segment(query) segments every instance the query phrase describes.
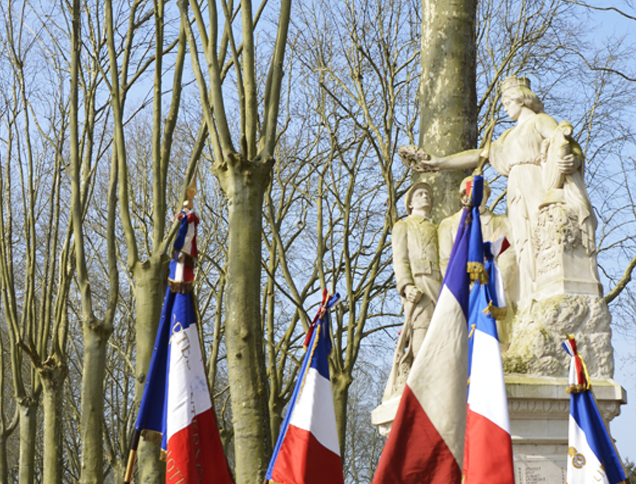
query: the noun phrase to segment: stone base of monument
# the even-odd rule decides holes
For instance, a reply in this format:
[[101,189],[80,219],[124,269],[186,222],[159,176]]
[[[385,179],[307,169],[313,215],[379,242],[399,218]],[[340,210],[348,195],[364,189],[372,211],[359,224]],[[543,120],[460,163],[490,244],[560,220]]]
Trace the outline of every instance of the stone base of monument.
[[[515,472],[516,484],[533,484],[537,483],[556,484],[565,484],[568,449],[569,396],[566,391],[567,378],[518,375],[513,374],[505,377],[515,464]],[[612,379],[592,380],[593,391],[602,415],[607,423],[620,414],[620,406],[627,402],[626,391]],[[399,404],[399,396],[381,404],[372,413],[372,422],[383,435],[388,434]]]

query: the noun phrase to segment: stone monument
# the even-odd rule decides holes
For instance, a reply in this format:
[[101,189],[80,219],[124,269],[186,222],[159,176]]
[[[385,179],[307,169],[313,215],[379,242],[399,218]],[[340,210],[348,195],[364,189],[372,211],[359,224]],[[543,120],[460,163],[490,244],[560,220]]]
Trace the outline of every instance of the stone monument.
[[[502,83],[501,91],[504,110],[516,124],[492,143],[489,161],[500,174],[507,177],[507,210],[515,252],[519,289],[515,297],[518,310],[512,322],[509,348],[502,355],[504,365],[517,483],[564,483],[568,446],[569,396],[566,392],[568,357],[558,346],[567,334],[575,334],[581,355],[587,364],[596,398],[606,423],[620,413],[620,405],[626,403],[626,392],[613,380],[614,364],[610,325],[611,317],[602,295],[598,274],[594,233],[597,223],[584,183],[585,160],[581,148],[572,137],[572,126],[566,121],[558,122],[543,112],[543,104],[531,90],[529,79],[511,76]],[[469,150],[445,157],[436,157],[411,146],[400,150],[405,164],[418,171],[433,170],[467,169],[477,167],[481,150]],[[387,430],[392,420],[388,406],[381,406],[372,413],[372,421]]]

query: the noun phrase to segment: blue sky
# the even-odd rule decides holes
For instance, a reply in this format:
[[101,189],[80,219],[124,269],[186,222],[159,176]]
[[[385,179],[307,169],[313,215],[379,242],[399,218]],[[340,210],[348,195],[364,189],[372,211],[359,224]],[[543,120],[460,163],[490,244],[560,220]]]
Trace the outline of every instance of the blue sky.
[[[636,461],[636,336],[614,330],[613,339],[616,366],[615,380],[624,387],[628,395],[628,404],[622,407],[620,416],[613,420],[610,425],[612,435],[616,441],[617,448],[623,459],[628,458],[632,461]],[[598,41],[615,36],[621,37],[625,36],[628,41],[636,28],[636,21],[627,19],[615,12],[610,11],[597,11],[593,13],[593,22],[599,26],[598,32],[602,34]],[[630,15],[636,16],[636,9],[631,1],[616,1],[594,0],[587,3],[603,8],[614,7],[619,8]],[[625,64],[627,68],[636,66],[635,59],[628,59]],[[636,284],[633,280],[631,284]]]
[[636,363],[634,359],[634,341],[633,337],[628,337],[614,332],[613,343],[615,350],[615,359],[616,365],[615,380],[624,387],[628,395],[628,404],[621,407],[621,415],[613,420],[610,425],[611,433],[616,442],[617,447],[620,454],[623,459],[628,458],[633,461],[636,460]]

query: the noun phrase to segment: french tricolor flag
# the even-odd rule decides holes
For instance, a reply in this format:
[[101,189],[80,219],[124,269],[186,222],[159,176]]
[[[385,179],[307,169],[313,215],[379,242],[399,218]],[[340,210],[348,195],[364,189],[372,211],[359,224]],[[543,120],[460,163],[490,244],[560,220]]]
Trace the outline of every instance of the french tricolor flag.
[[[486,260],[485,269],[489,277],[489,283],[485,285],[476,280],[470,295],[469,340],[469,367],[466,441],[463,465],[465,484],[478,484],[487,482],[491,484],[514,484],[514,464],[504,377],[496,323],[491,310],[500,306],[498,300],[506,301],[497,290],[501,278],[488,243],[484,244],[486,248]],[[497,248],[497,255],[503,251]]]
[[166,484],[232,484],[232,479],[223,450],[216,422],[203,357],[192,291],[194,259],[197,255],[196,242],[196,226],[200,222],[193,211],[185,211],[180,214],[181,228],[173,249],[173,258],[170,263],[169,285],[167,289],[156,339],[136,425],[131,454],[124,482],[130,483],[138,443],[141,432],[161,433],[161,446],[166,462]]
[[339,300],[338,294],[329,299],[325,291],[323,298],[323,303],[306,339],[307,350],[301,369],[275,449],[266,474],[266,479],[273,483],[282,484],[344,484],[342,467],[330,379],[328,359],[332,348],[329,311]]
[[578,353],[574,335],[570,335],[568,339],[562,345],[565,350],[571,357],[568,391],[571,395],[570,399],[569,442],[566,484],[629,484],[627,477],[591,390],[591,385],[588,373],[585,365]]
[[225,457],[215,419],[205,369],[192,297],[191,293],[174,293],[168,287],[145,388],[136,425],[136,432],[144,430],[162,433],[162,449],[165,453],[166,463],[166,483],[198,484],[203,483],[229,484],[233,482]]
[[[456,239],[451,254],[447,271],[429,328],[409,374],[393,424],[373,480],[373,484],[460,484],[462,480],[462,469],[466,424],[466,389],[468,374],[467,328],[469,295],[468,254],[471,243],[471,233],[476,227],[469,222],[469,215],[477,219],[477,229],[481,230],[478,224],[478,209],[483,191],[483,179],[478,175],[474,181],[472,214],[466,207],[463,211]],[[481,231],[478,241],[481,245]]]

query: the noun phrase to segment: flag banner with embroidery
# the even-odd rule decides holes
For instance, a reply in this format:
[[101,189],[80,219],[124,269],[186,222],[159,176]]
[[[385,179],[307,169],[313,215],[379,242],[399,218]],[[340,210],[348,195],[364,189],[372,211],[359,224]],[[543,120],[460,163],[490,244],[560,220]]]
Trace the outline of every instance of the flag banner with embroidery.
[[485,268],[488,275],[488,284],[483,284],[476,280],[471,291],[469,306],[469,369],[466,440],[463,465],[464,469],[464,483],[469,484],[478,484],[486,482],[493,484],[514,484],[514,466],[505,383],[496,322],[491,310],[498,307],[497,288],[496,280],[498,273],[494,256],[490,249],[490,243],[485,243]]
[[196,239],[196,226],[199,221],[194,211],[185,209],[180,215],[181,225],[174,247],[167,290],[136,426],[137,431],[160,434],[162,451],[166,461],[166,484],[229,484],[233,482],[222,447],[214,413],[205,368],[192,291],[194,260],[197,256]]

